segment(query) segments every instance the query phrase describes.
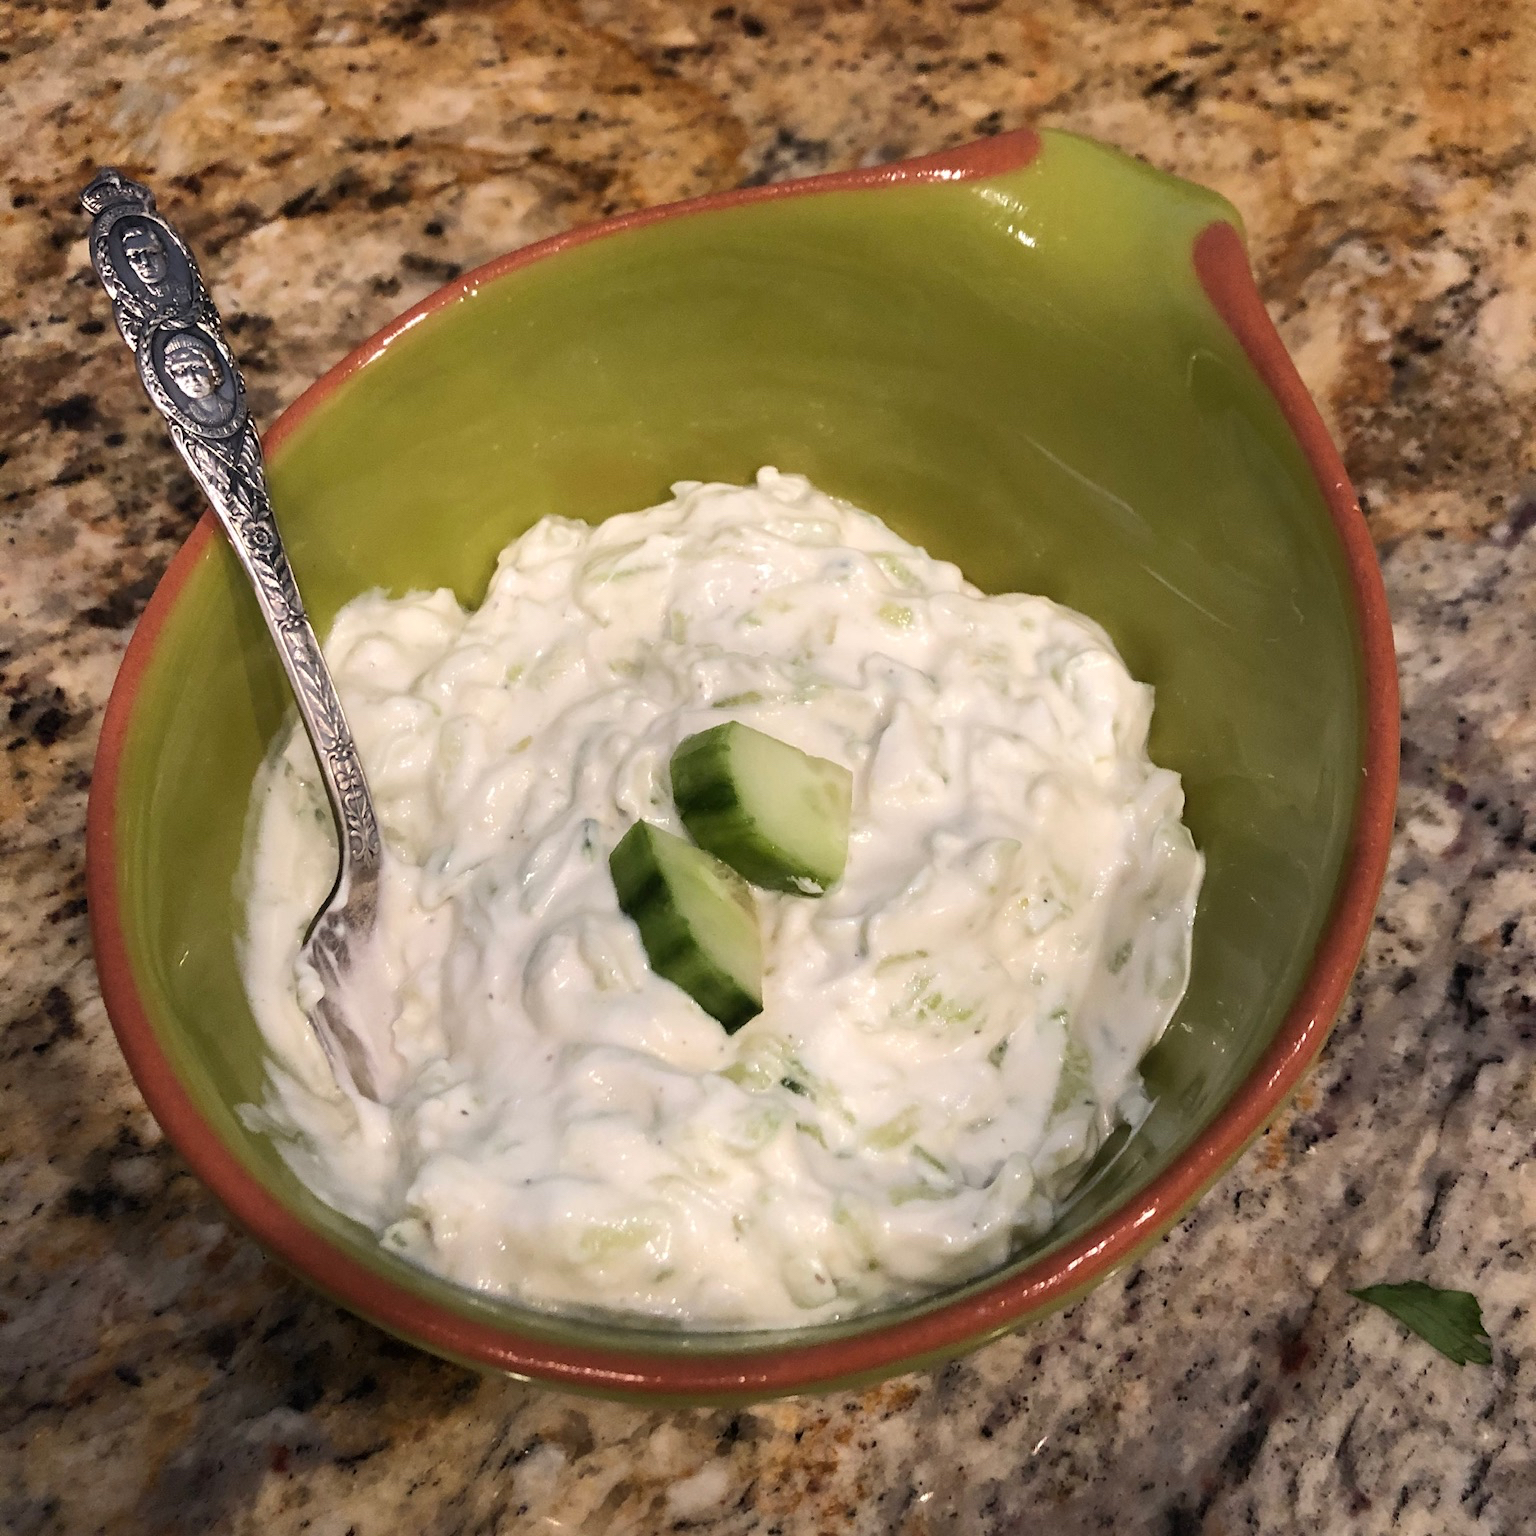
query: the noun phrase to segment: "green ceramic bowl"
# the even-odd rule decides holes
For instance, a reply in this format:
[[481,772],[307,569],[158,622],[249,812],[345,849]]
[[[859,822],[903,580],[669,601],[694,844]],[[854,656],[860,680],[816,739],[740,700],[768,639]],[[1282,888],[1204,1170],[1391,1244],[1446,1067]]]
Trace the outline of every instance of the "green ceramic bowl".
[[89,896],[103,994],[126,1056],[150,1106],[191,1165],[260,1243],[327,1294],[400,1336],[454,1359],[580,1389],[667,1399],[744,1399],[866,1380],[967,1349],[1077,1296],[1165,1229],[1257,1133],[1320,1047],[1359,957],[1383,873],[1395,792],[1397,708],[1393,652],[1378,568],[1339,460],[1258,301],[1230,207],[1215,195],[1073,136],[1023,132],[908,164],[735,193],[619,219],[501,259],[442,290],[351,355],[290,408],[268,437],[273,497],[318,628],[362,589],[447,585],[476,602],[502,546],[546,512],[595,519],[658,502],[677,478],[741,480],[770,462],[869,509],[989,590],[1047,593],[1104,623],[1136,676],[1156,684],[1155,758],[1184,775],[1190,826],[1208,861],[1187,999],[1145,1069],[1157,1107],[1140,1131],[1109,1146],[1049,1240],[995,1273],[917,1305],[796,1333],[690,1334],[562,1320],[460,1290],[410,1267],[306,1192],[235,1108],[261,1095],[265,1057],[236,972],[237,872],[250,780],[287,707],[281,673],[234,560],[206,517],[173,564],[134,637],[107,712],[89,815]]

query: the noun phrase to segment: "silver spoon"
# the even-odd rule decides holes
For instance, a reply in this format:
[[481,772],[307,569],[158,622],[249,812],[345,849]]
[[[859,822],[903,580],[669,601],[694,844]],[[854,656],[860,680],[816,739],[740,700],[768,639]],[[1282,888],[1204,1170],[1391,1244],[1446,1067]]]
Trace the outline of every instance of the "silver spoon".
[[294,694],[338,828],[339,864],[335,885],[308,927],[299,958],[322,988],[309,1016],[339,1081],[344,1073],[362,1094],[382,1102],[398,1091],[403,1064],[387,1037],[388,1018],[357,993],[357,960],[373,933],[377,915],[381,844],[370,790],[335,687],[289,566],[267,491],[259,436],[249,414],[243,379],[192,255],[183,240],[156,211],[153,192],[111,169],[100,170],[80,197],[93,219],[89,239],[91,261],[111,301],[119,331],[136,354],[140,382],[167,424],[172,442],[201,486],[246,572]]

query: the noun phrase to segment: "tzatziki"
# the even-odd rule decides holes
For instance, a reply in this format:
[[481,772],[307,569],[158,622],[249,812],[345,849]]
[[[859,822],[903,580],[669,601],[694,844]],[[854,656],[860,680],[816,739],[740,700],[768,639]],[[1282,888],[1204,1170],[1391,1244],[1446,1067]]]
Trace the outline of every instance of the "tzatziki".
[[[254,786],[244,969],[253,1009],[273,1056],[265,1102],[246,1110],[318,1197],[376,1231],[384,1245],[457,1282],[541,1308],[644,1316],[692,1327],[781,1327],[824,1321],[930,1291],[990,1269],[1049,1225],[1108,1132],[1146,1112],[1137,1064],[1165,1028],[1186,984],[1202,861],[1181,821],[1181,781],[1147,757],[1152,689],[1134,681],[1097,624],[1040,596],[987,596],[868,514],[819,492],[806,479],[765,468],[751,487],[681,482],[668,504],[591,525],[549,516],[504,550],[483,603],[467,613],[449,591],[362,595],[340,611],[325,646],[369,775],[387,846],[376,962],[398,1011],[390,1026],[405,1085],[384,1105],[339,1088],[298,1003],[295,965],[304,929],[334,877],[334,832],[305,739],[291,730]],[[668,762],[681,740],[732,720],[852,771],[852,810],[844,877],[823,896],[755,892],[763,952],[762,1011],[734,1035],[650,967],[635,924],[619,910],[607,859],[637,820],[686,836],[669,791]]]

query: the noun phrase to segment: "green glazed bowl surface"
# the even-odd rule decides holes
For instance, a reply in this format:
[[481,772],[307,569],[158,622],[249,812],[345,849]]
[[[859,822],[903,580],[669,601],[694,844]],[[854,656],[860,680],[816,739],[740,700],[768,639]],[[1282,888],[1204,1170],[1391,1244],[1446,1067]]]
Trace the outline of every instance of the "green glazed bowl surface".
[[1167,1227],[1257,1133],[1320,1047],[1360,954],[1384,868],[1395,790],[1397,685],[1379,571],[1338,458],[1262,310],[1227,203],[1104,147],[1066,135],[1021,133],[917,162],[654,210],[520,252],[453,284],[362,347],[293,406],[267,439],[272,496],[317,629],[358,592],[447,586],[476,603],[502,546],[548,512],[595,520],[662,501],[676,479],[744,480],[771,463],[867,508],[990,591],[1044,592],[1103,623],[1135,675],[1157,687],[1153,756],[1184,776],[1188,822],[1207,860],[1188,996],[1144,1069],[1156,1108],[1135,1136],[1115,1138],[1045,1243],[971,1284],[898,1310],[792,1333],[696,1334],[562,1319],[468,1292],[413,1268],[307,1192],[235,1107],[261,1098],[266,1057],[238,977],[238,874],[250,781],[289,706],[283,677],[237,565],[207,517],[174,563],[135,637],[108,710],[89,817],[90,903],[103,996],[148,1103],[193,1166],[260,1242],[327,1293],[402,1336],[452,1358],[580,1389],[667,1399],[743,1399],[869,1379],[965,1349],[1075,1297]]

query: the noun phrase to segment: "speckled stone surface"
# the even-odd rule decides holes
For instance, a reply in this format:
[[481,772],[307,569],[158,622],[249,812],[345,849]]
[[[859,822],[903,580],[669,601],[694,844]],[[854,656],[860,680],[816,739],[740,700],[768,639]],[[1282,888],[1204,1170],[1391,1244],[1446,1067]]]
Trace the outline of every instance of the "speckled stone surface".
[[[0,1529],[23,1536],[68,1532],[478,1536],[496,1532],[943,1533],[1524,1532],[1536,1522],[1536,1021],[1529,978],[1536,949],[1536,712],[1536,229],[1536,11],[1504,0],[1269,0],[1157,5],[1115,0],[756,0],[738,7],[656,0],[402,0],[350,7],[289,0],[13,0],[0,11],[0,528],[0,678],[7,714],[0,796]],[[460,268],[578,221],[676,196],[922,151],[1028,120],[1085,130],[1221,189],[1245,210],[1265,296],[1340,441],[1381,547],[1402,652],[1405,748],[1399,832],[1381,913],[1341,1025],[1295,1105],[1146,1261],[1064,1315],[941,1371],[854,1396],[730,1411],[643,1411],[481,1379],[398,1346],[287,1279],[236,1232],[156,1133],[115,1050],[91,969],[81,877],[84,804],[101,709],[132,624],[199,505],[141,400],[87,267],[73,194],[99,160],[150,178],[201,254],[265,419],[356,340]],[[1346,1287],[1413,1276],[1476,1291],[1495,1341],[1492,1367],[1458,1369],[1346,1294]]]

